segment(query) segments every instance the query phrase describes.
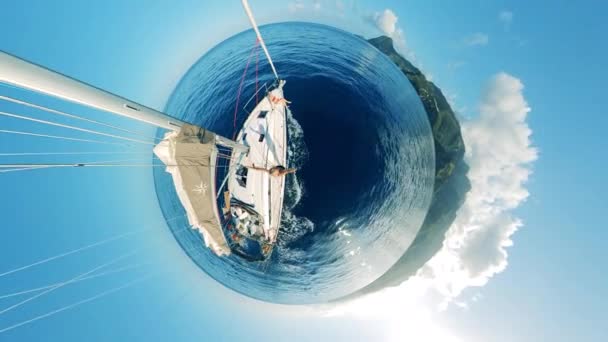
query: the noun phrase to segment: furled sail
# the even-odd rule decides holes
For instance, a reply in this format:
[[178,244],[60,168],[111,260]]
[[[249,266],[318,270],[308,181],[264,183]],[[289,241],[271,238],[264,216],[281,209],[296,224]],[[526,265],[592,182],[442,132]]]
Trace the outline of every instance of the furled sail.
[[214,133],[194,125],[184,124],[178,133],[174,131],[166,133],[165,137],[154,149],[154,153],[167,166],[166,171],[172,175],[176,191],[181,202],[187,213],[187,217],[190,225],[201,233],[207,247],[218,255],[230,255],[230,249],[222,230],[220,223],[218,210],[216,202],[215,179],[215,165],[217,158],[216,137]]

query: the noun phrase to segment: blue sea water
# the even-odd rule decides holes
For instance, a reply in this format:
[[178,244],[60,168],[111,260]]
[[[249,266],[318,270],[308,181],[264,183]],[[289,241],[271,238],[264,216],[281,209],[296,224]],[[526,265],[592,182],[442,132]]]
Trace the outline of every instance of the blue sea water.
[[[287,81],[284,88],[293,116],[288,118],[289,148],[288,152],[289,166],[298,168],[297,174],[288,176],[282,223],[277,245],[271,258],[264,262],[248,262],[237,256],[217,257],[205,247],[199,234],[189,228],[169,175],[158,167],[154,171],[156,189],[161,208],[177,241],[200,268],[225,286],[248,296],[270,302],[297,304],[326,302],[347,295],[365,286],[386,272],[408,248],[419,230],[428,209],[433,188],[434,158],[432,134],[423,106],[409,81],[387,57],[361,38],[331,27],[307,23],[283,23],[264,26],[261,30],[280,76]],[[230,137],[233,133],[233,115],[238,87],[250,52],[255,43],[255,34],[250,30],[227,39],[205,54],[185,75],[174,91],[166,108],[166,113]],[[255,53],[245,80],[241,104],[255,92]],[[260,84],[274,80],[269,66],[260,50],[258,71]],[[241,125],[246,117],[245,111],[239,111],[238,121]]]

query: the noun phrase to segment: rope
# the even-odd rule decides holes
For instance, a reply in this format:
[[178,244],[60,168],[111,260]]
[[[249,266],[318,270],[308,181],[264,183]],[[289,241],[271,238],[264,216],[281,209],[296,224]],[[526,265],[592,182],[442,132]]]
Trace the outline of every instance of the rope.
[[73,308],[86,303],[91,302],[98,299],[119,291],[134,285],[139,282],[141,282],[150,277],[154,274],[147,274],[143,276],[138,278],[137,278],[122,285],[117,287],[112,288],[93,296],[68,305],[40,315],[32,318],[12,325],[4,328],[0,329],[0,333],[3,333],[39,320],[56,314]]
[[5,173],[19,171],[32,170],[50,168],[72,168],[95,167],[167,167],[171,166],[188,167],[208,167],[223,168],[227,168],[230,166],[214,165],[187,165],[177,164],[173,165],[157,164],[97,164],[90,163],[86,164],[79,164],[76,163],[72,164],[0,164],[0,173]]
[[151,138],[148,136],[141,133],[129,130],[116,126],[97,121],[61,111],[52,109],[47,107],[30,103],[20,100],[6,96],[0,95],[0,99],[10,102],[42,110],[51,113],[79,120],[96,124],[139,136],[148,139],[152,139],[157,141],[162,139],[155,137]]
[[[0,156],[41,156],[62,155],[96,155],[119,154],[145,154],[142,152],[111,152],[105,151],[107,152],[28,152],[6,153],[0,153]],[[156,158],[158,157],[153,157]]]
[[123,145],[121,146],[129,145],[122,143],[117,143],[94,140],[75,138],[42,134],[27,132],[18,131],[4,130],[0,130],[0,133],[22,135],[33,136],[65,140],[74,141],[88,142],[95,143],[113,145]]
[[255,45],[251,50],[242,76],[237,94],[235,108],[234,112],[233,127],[233,136],[232,140],[236,139],[236,125],[238,109],[238,106],[240,99],[244,82],[249,65],[254,52],[257,48],[259,42],[256,38],[256,43]]
[[[118,268],[114,270],[107,271],[92,275],[82,278],[74,282],[79,282],[106,276],[130,270],[132,269],[136,269],[149,264],[140,263],[135,265],[125,266]],[[59,282],[35,288],[28,289],[3,295],[0,296],[0,300],[1,299],[9,298],[21,295],[44,290],[51,288],[60,284]]]
[[217,157],[223,159],[228,159],[228,160],[232,159],[232,155],[228,155],[219,153],[218,152]]
[[7,170],[0,170],[0,173],[5,173],[21,171],[39,169],[49,168],[52,166],[42,166],[40,167],[28,167],[18,168]]
[[[0,173],[4,173],[20,171],[39,169],[59,167],[68,167],[67,164],[73,167],[84,166],[93,166],[106,164],[113,163],[127,162],[132,161],[138,159],[128,159],[124,160],[110,160],[94,162],[83,163],[63,164],[0,164],[0,169],[5,169],[0,171]],[[119,164],[111,164],[114,165],[121,165]]]
[[118,139],[150,145],[154,146],[154,143],[144,141],[116,135],[96,131],[63,124],[56,123],[49,121],[38,119],[32,118],[25,116],[0,111],[0,115],[19,119],[29,121],[45,124],[47,125],[60,127],[93,134],[110,137]]
[[46,290],[8,307],[0,311],[0,315],[4,314],[29,302],[48,293],[52,292],[58,289],[77,281],[81,278],[85,277],[94,272],[98,270],[106,267],[111,265],[136,253],[135,251],[128,253],[124,254],[108,262],[98,266],[86,272],[82,273],[77,276],[72,278]]
[[[256,107],[259,102],[258,99],[258,78],[259,60],[259,49],[257,49],[257,46],[259,45],[256,44],[256,58],[255,77],[255,89],[256,105]],[[256,43],[258,42],[260,41],[256,39]]]
[[[198,165],[176,164],[164,165],[166,164],[153,164],[149,163],[145,164],[110,164],[78,163],[68,163],[64,164],[0,164],[0,169],[23,168],[28,168],[26,169],[35,168],[58,167],[135,167],[139,166],[144,167],[166,167],[170,166],[189,167],[227,167],[229,166],[217,165],[203,165],[205,164]],[[0,170],[0,172],[5,172],[8,170]]]
[[[222,183],[217,191],[218,194],[216,198],[217,200],[219,197],[221,192],[232,172],[236,172],[237,168],[235,167],[231,170],[229,170],[229,171],[222,182]],[[236,161],[235,165],[236,165],[240,164],[244,155],[245,154],[240,154],[239,157],[238,161]],[[233,161],[231,160],[230,160],[231,162]],[[230,165],[227,166],[230,167]]]

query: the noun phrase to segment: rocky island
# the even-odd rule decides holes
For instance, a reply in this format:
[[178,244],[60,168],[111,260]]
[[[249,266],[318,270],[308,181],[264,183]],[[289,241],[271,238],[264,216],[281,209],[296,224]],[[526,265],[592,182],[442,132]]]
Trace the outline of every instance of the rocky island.
[[436,165],[433,196],[429,210],[421,228],[410,248],[403,255],[385,274],[369,285],[347,298],[351,298],[380,290],[386,287],[397,286],[411,276],[431,258],[442,246],[445,233],[455,219],[457,210],[461,207],[470,188],[470,183],[467,177],[468,167],[463,160],[465,148],[458,119],[440,89],[432,82],[426,79],[422,72],[397,52],[390,37],[382,36],[368,40],[368,42],[390,58],[400,69],[412,84],[420,98],[425,109],[431,126],[434,140]]

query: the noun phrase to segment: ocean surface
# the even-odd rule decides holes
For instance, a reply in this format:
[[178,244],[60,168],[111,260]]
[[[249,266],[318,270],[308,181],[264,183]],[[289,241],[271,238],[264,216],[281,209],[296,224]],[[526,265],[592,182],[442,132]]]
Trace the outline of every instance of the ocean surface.
[[[190,229],[169,175],[161,168],[154,168],[155,185],[161,208],[177,242],[202,270],[224,285],[245,295],[265,301],[292,304],[319,303],[345,296],[365,286],[386,272],[409,247],[421,226],[431,200],[435,162],[431,129],[420,100],[408,80],[388,58],[364,40],[352,34],[326,26],[307,23],[283,23],[264,26],[261,30],[281,78],[286,80],[285,95],[290,102],[288,166],[298,168],[297,174],[288,176],[283,216],[277,245],[269,261],[249,262],[237,256],[218,257],[206,248],[198,232]],[[254,94],[257,69],[259,87],[273,82],[273,74],[260,48],[258,57],[250,52],[255,44],[255,34],[250,30],[227,39],[205,54],[185,75],[174,91],[166,107],[166,113],[229,137],[233,135],[233,117],[238,88],[248,59],[252,55],[241,97],[240,108]],[[237,128],[248,115],[239,109]]]

